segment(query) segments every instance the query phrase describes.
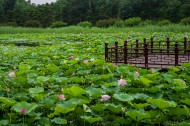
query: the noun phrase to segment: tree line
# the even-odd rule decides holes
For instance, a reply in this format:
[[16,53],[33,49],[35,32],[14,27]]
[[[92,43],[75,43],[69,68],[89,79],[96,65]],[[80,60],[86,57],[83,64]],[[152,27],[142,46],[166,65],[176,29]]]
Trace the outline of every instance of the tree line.
[[175,23],[179,22],[180,20],[189,16],[190,14],[190,0],[57,0],[56,2],[48,4],[36,5],[30,2],[30,0],[27,1],[23,0],[0,0],[0,24],[5,24],[9,25],[10,24],[20,26],[27,26],[27,24],[34,24],[34,26],[45,27],[49,27],[53,22],[62,21],[70,25],[74,25],[84,21],[92,22],[93,24],[101,20],[107,20],[111,19],[124,20],[134,17],[138,17],[144,20],[151,20],[155,21],[164,20],[168,20]]

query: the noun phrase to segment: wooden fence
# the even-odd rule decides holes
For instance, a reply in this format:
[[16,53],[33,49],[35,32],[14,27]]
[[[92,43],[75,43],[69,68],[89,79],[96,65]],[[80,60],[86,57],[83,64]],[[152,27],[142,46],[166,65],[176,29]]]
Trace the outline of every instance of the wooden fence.
[[108,47],[108,43],[105,43],[105,61],[110,62],[118,64],[124,63],[125,64],[131,64],[131,65],[143,68],[167,68],[171,66],[179,66],[184,63],[190,62],[190,52],[189,48],[190,42],[189,40],[188,42],[186,36],[183,41],[173,41],[168,38],[166,40],[162,41],[154,41],[152,37],[148,42],[145,38],[142,43],[137,40],[132,43],[128,41],[124,41],[124,45],[118,45],[118,41],[117,43],[116,41],[114,46]]

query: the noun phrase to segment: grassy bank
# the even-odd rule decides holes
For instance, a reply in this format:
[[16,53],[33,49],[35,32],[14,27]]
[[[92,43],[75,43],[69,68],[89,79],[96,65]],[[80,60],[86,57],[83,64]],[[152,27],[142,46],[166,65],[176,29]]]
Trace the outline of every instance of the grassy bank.
[[162,26],[152,26],[152,25],[141,27],[133,27],[117,28],[113,27],[105,28],[99,28],[95,27],[89,28],[85,28],[77,26],[72,26],[61,28],[54,28],[56,29],[48,28],[33,28],[15,27],[4,27],[6,26],[0,27],[0,34],[7,34],[24,33],[110,33],[127,32],[131,31],[138,32],[190,32],[190,25],[188,26],[180,25],[176,24],[172,24],[174,25]]

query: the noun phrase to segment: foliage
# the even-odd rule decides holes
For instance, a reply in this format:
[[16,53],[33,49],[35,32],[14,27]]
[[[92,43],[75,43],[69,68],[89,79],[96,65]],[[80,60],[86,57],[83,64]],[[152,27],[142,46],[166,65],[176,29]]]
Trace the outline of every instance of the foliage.
[[15,22],[9,22],[1,24],[0,25],[1,26],[17,26],[17,23]]
[[124,27],[125,25],[124,26],[124,21],[122,20],[119,20],[115,21],[115,22],[113,26],[118,27]]
[[155,0],[140,0],[136,1],[128,0],[95,0],[97,1],[89,0],[57,0],[56,2],[49,4],[44,4],[38,5],[32,4],[25,0],[0,0],[0,22],[5,24],[8,22],[16,22],[18,26],[24,26],[24,23],[28,20],[37,20],[41,22],[42,27],[48,27],[54,22],[61,21],[66,22],[70,25],[75,25],[81,22],[86,21],[92,22],[94,24],[100,20],[113,19],[117,18],[123,20],[125,20],[134,17],[141,17],[142,20],[152,20],[154,21],[167,19],[175,23],[179,22],[180,20],[189,16],[190,14],[189,10],[190,8],[190,4],[188,0],[170,0],[166,1],[166,0],[161,1]]
[[141,22],[141,18],[139,17],[134,17],[132,18],[126,19],[124,23],[125,26],[130,27],[139,25]]
[[59,28],[64,27],[68,24],[67,23],[60,21],[56,21],[58,22],[53,22],[50,27],[53,28]]
[[90,27],[88,28],[92,27],[92,23],[87,21],[83,22],[81,22],[77,24],[78,26],[85,27]]
[[151,20],[144,20],[146,21],[143,21],[138,25],[141,26],[154,25],[155,25],[155,22]]
[[100,21],[96,22],[96,26],[99,27],[109,27],[113,25],[114,25],[114,24],[117,19],[109,19],[107,20],[98,20]]
[[[156,69],[154,73],[150,70],[133,67],[129,65],[114,65],[111,63],[106,63],[103,58],[105,54],[101,51],[104,49],[104,42],[112,43],[118,41],[120,45],[127,38],[135,42],[136,38],[142,39],[146,37],[154,36],[156,40],[160,39],[164,39],[169,36],[175,40],[182,40],[184,35],[189,38],[190,34],[186,33],[163,32],[161,33],[156,32],[150,33],[134,32],[132,31],[127,34],[125,32],[121,33],[103,33],[57,34],[52,32],[44,34],[32,33],[34,34],[1,34],[0,41],[5,43],[0,45],[0,84],[0,125],[50,125],[54,126],[59,125],[135,125],[189,125],[190,107],[189,85],[190,81],[189,77],[190,73],[190,63],[183,64],[181,68],[173,67],[164,72],[160,71]],[[16,43],[18,42],[38,43],[41,44],[35,47],[21,46],[19,47],[8,43]],[[119,85],[117,81],[121,79],[126,80],[127,84],[123,86]],[[108,96],[108,99],[102,101],[102,96]],[[16,76],[7,76],[14,71]],[[139,74],[138,79],[135,74],[137,71]],[[60,94],[65,99],[60,99]],[[46,45],[51,41],[51,45]]]
[[157,25],[159,26],[163,26],[171,24],[172,23],[168,20],[160,20],[162,21],[158,21]]
[[188,25],[190,24],[190,17],[189,17],[182,19],[180,22],[181,24]]
[[41,25],[40,21],[36,20],[28,20],[25,22],[25,26],[28,27],[40,27]]

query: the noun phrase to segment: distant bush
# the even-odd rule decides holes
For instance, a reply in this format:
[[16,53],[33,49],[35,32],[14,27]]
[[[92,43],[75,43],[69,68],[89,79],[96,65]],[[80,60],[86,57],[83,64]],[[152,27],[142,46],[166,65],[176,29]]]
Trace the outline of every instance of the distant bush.
[[100,21],[96,22],[96,26],[99,27],[108,27],[113,26],[117,19],[109,19],[107,20],[98,20]]
[[17,26],[17,23],[15,22],[8,22],[0,24],[0,26]]
[[85,22],[81,22],[77,24],[78,26],[85,27],[92,27],[92,23],[87,21],[83,21]]
[[28,20],[25,22],[25,26],[28,27],[40,27],[41,25],[40,21],[36,20]]
[[168,25],[172,23],[168,20],[162,20],[158,22],[157,25],[162,26]]
[[62,21],[56,21],[58,22],[53,22],[50,27],[53,28],[59,28],[64,27],[68,24]]
[[154,25],[156,23],[154,21],[150,20],[146,20],[142,22],[138,25],[141,26]]
[[118,27],[124,27],[124,21],[122,20],[119,20],[115,21],[115,22],[113,26]]
[[136,26],[140,24],[141,22],[141,18],[139,17],[135,17],[127,19],[124,21],[125,26],[130,27]]
[[189,17],[182,19],[180,22],[180,24],[189,25],[190,23],[190,17]]

